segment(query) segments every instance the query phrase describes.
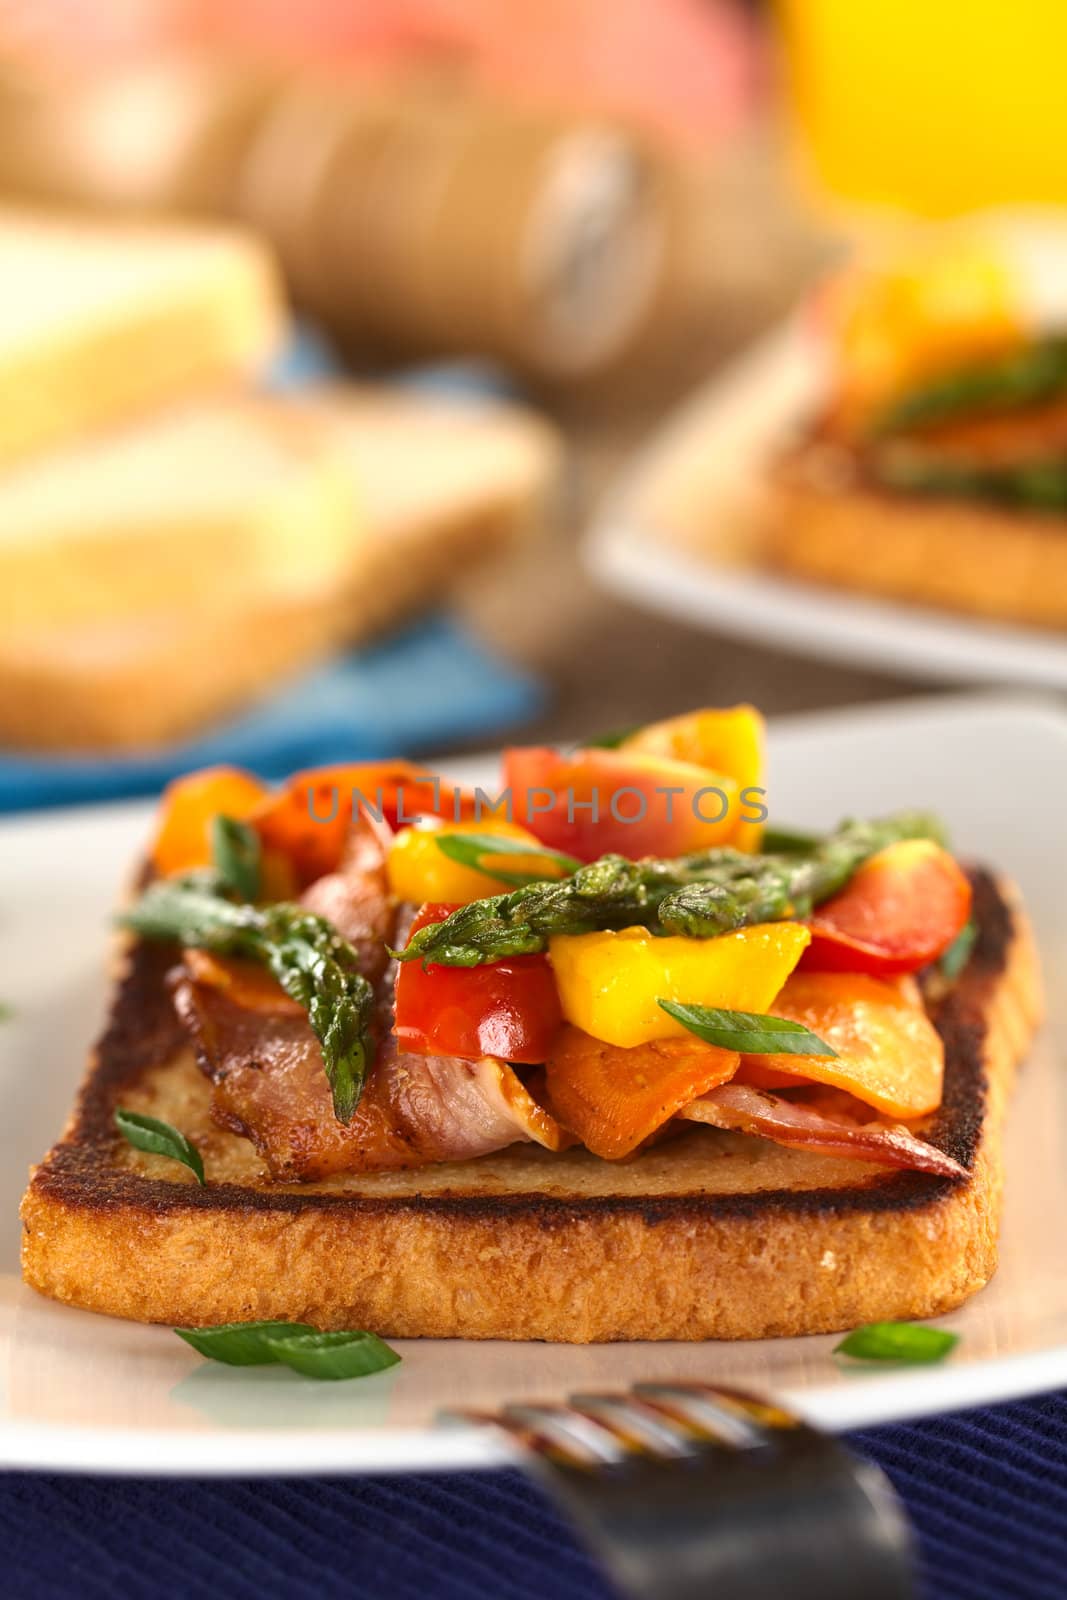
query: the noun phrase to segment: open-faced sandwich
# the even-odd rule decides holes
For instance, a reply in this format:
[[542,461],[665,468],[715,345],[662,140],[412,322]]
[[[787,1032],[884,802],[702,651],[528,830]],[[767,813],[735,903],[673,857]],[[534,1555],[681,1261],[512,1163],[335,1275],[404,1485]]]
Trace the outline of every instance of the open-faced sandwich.
[[844,822],[820,837],[765,828],[761,718],[743,707],[695,713],[581,750],[511,749],[496,791],[458,789],[405,762],[314,770],[273,791],[232,768],[200,772],[173,784],[128,906],[115,1002],[67,1130],[34,1174],[23,1204],[25,1278],[44,1294],[103,1313],[197,1327],[273,1318],[390,1334],[577,1341],[790,1335],[946,1311],[984,1284],[994,1269],[1002,1181],[1000,1135],[1011,1078],[1038,1014],[1038,976],[1025,919],[1010,887],[987,868],[957,864],[934,817],[920,812]]
[[773,463],[767,536],[770,558],[789,570],[824,582],[996,618],[1059,628],[1067,626],[1067,330],[1041,324],[1028,310],[1020,274],[991,246],[957,244],[923,252],[884,267],[855,269],[830,287],[819,303],[817,318],[828,360],[829,393],[823,410]]

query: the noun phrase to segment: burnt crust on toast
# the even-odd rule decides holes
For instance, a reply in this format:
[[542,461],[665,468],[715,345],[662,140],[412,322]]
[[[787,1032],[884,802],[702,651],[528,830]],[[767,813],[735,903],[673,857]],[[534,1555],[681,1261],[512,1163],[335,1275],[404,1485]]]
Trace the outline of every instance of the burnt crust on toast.
[[[487,1159],[411,1176],[405,1192],[363,1180],[355,1194],[326,1185],[167,1181],[155,1156],[129,1166],[118,1157],[112,1111],[125,1093],[187,1046],[164,981],[174,950],[133,943],[114,1009],[65,1135],[34,1173],[24,1204],[24,1275],[41,1291],[89,1308],[147,1320],[209,1322],[272,1315],[336,1326],[366,1323],[384,1334],[573,1340],[738,1337],[823,1331],[881,1317],[936,1314],[980,1287],[993,1271],[1000,1185],[999,1126],[1011,1074],[1039,1010],[1035,960],[1023,916],[1010,891],[981,869],[972,873],[979,938],[959,982],[930,1007],[946,1053],[945,1100],[923,1134],[972,1172],[969,1182],[830,1161],[830,1184],[794,1182],[812,1156],[789,1151],[788,1185],[704,1191],[698,1155],[679,1167],[685,1190],[642,1193],[639,1156],[614,1191],[554,1192],[534,1185],[547,1168],[519,1155],[510,1188],[507,1159],[493,1165],[506,1176],[493,1193],[460,1184]],[[758,1142],[701,1129],[686,1137],[705,1140],[708,1162]],[[103,1252],[92,1272],[79,1267],[78,1235]],[[886,1271],[886,1251],[923,1252],[930,1258]],[[170,1272],[169,1237],[182,1240],[186,1276]],[[823,1282],[836,1255],[848,1265],[845,1285]],[[116,1249],[141,1252],[137,1287]],[[298,1233],[303,1257],[294,1273],[292,1247]],[[234,1265],[245,1239],[250,1266]]]

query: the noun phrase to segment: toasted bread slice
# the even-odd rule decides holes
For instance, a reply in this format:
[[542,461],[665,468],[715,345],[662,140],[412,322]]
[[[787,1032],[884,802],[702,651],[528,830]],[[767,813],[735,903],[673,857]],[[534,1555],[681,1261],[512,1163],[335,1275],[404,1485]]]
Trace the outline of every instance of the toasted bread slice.
[[[80,1307],[144,1321],[196,1325],[264,1318],[301,1319],[323,1328],[367,1326],[385,1335],[589,1341],[765,1337],[835,1330],[876,1319],[940,1315],[980,1288],[995,1269],[1002,1180],[1001,1131],[1014,1069],[1026,1048],[1041,1004],[1036,959],[1024,915],[1010,890],[981,871],[974,876],[979,939],[965,974],[941,1001],[929,1001],[946,1047],[945,1101],[925,1134],[969,1169],[965,1184],[787,1149],[745,1136],[698,1127],[616,1164],[577,1150],[558,1155],[522,1146],[476,1161],[300,1185],[274,1185],[248,1142],[212,1124],[209,1086],[194,1064],[163,985],[171,951],[141,944],[128,950],[113,1016],[94,1056],[70,1126],[33,1176],[22,1206],[24,1278],[44,1294]],[[201,1147],[209,1182],[205,1189],[172,1162],[131,1149],[116,1134],[112,1113],[118,1104],[173,1122]]]
[[0,635],[0,740],[20,751],[134,752],[193,734],[228,714],[237,714],[288,676],[306,669],[335,650],[346,634],[334,588],[309,588],[290,596],[268,593],[227,609],[214,604],[153,612],[123,620],[19,629]]
[[887,491],[867,481],[843,450],[828,448],[811,435],[782,457],[772,470],[770,502],[765,522],[766,552],[771,561],[792,572],[828,584],[990,618],[1057,628],[1067,627],[1067,522],[1053,515],[1007,509],[973,500],[953,500]]
[[254,238],[235,229],[182,227],[172,224],[110,224],[0,208],[0,463],[118,419],[207,383],[237,377],[257,368],[277,347],[285,332],[281,289],[269,251]]
[[0,634],[53,625],[65,627],[149,617],[163,609],[213,606],[229,610],[240,604],[250,587],[267,598],[329,590],[342,582],[356,529],[356,499],[345,463],[317,429],[251,398],[223,395],[184,402],[9,470],[0,482]]
[[559,448],[551,428],[519,408],[450,403],[379,388],[337,385],[296,398],[202,397],[14,470],[0,486],[0,739],[26,749],[130,749],[182,736],[248,704],[283,677],[439,598],[448,584],[472,562],[500,547],[534,521],[556,476]]
[[364,514],[343,595],[350,632],[357,638],[446,592],[472,561],[506,545],[538,520],[557,482],[560,459],[559,436],[540,417],[517,406],[483,402],[462,402],[381,387],[335,384],[294,396],[290,403],[300,416],[314,423],[347,465]]

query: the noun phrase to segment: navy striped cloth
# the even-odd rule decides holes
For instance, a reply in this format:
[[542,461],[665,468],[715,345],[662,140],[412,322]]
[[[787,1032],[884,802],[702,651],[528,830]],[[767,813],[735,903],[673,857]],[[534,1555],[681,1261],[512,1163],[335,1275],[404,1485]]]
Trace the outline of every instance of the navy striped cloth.
[[[0,1479],[0,1594],[7,1600],[43,1600],[74,1595],[86,1600],[428,1600],[610,1600],[607,1587],[544,1496],[515,1471],[478,1474],[382,1478],[213,1481],[121,1479],[15,1474]],[[851,1443],[887,1469],[907,1507],[920,1539],[924,1600],[1062,1600],[1067,1593],[1067,1393],[858,1433]]]

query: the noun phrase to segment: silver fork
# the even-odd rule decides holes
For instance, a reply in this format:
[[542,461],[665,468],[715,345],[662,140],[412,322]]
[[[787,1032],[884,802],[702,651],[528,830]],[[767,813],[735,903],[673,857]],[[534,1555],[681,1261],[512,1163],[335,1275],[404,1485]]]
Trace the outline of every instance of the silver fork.
[[562,1505],[623,1594],[642,1600],[782,1600],[904,1600],[913,1594],[910,1532],[890,1484],[878,1468],[852,1456],[842,1446],[781,1407],[739,1390],[695,1383],[642,1383],[626,1394],[575,1394],[565,1404],[515,1404],[498,1412],[450,1411],[443,1420],[500,1428],[523,1447],[521,1458]]

